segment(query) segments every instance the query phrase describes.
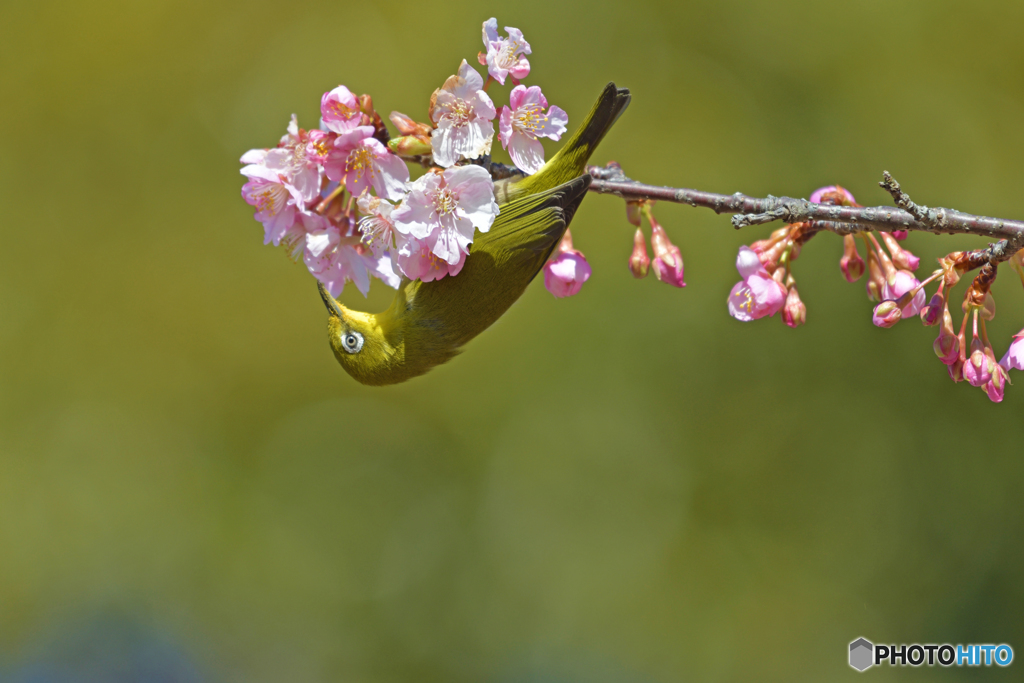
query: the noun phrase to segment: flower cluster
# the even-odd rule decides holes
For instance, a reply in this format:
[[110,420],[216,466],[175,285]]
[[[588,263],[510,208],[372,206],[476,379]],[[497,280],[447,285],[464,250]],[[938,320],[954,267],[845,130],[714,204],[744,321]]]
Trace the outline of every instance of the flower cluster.
[[[844,236],[844,252],[839,265],[847,282],[855,282],[867,273],[866,290],[869,299],[879,303],[873,308],[872,321],[877,327],[890,328],[904,318],[919,316],[925,326],[941,326],[933,348],[955,382],[964,381],[983,389],[992,401],[1002,401],[1010,369],[1024,370],[1024,329],[1016,335],[1002,360],[998,362],[984,324],[995,316],[995,303],[990,289],[996,275],[996,265],[986,264],[966,292],[962,306],[964,317],[958,332],[949,309],[949,292],[971,266],[969,253],[954,252],[939,260],[940,267],[922,282],[915,275],[921,260],[900,244],[907,236],[906,230],[889,232],[848,234]],[[797,294],[791,264],[799,255],[801,245],[816,234],[814,223],[796,223],[776,230],[769,238],[740,248],[736,266],[742,279],[733,288],[728,299],[729,312],[736,320],[747,321],[770,316],[780,311],[785,324],[795,327],[806,322],[806,308]],[[828,186],[815,191],[810,198],[811,202],[847,206],[859,206],[851,193],[839,186]],[[1024,253],[1022,249],[1009,262],[1024,283]],[[924,288],[937,280],[938,290],[928,299]],[[966,335],[969,321],[973,338],[968,345]],[[867,260],[861,257],[857,240],[864,246]]]
[[[499,37],[496,18],[483,23],[484,51],[479,60],[489,69],[487,82],[465,61],[431,97],[428,113],[430,123],[420,123],[397,111],[388,116],[400,135],[393,139],[368,95],[358,96],[342,85],[322,95],[320,128],[300,130],[295,115],[276,148],[251,150],[242,156],[243,198],[256,209],[255,218],[264,225],[265,243],[284,247],[292,259],[302,259],[311,273],[336,297],[350,281],[365,295],[372,275],[396,288],[403,277],[429,281],[460,273],[477,230],[487,233],[499,212],[489,171],[472,161],[489,155],[494,135],[494,119],[499,118],[500,140],[522,173],[535,174],[545,163],[540,137],[558,140],[568,124],[565,111],[548,103],[539,87],[519,85],[530,72],[530,47],[518,29],[506,27],[508,38]],[[486,91],[493,80],[503,85],[510,76],[514,84],[508,105],[498,111]],[[412,181],[408,165],[411,161],[428,167],[428,172]]]
[[[985,264],[966,290],[961,307],[964,314],[959,330],[955,329],[949,306],[950,291],[970,267],[970,253],[954,252],[939,260],[939,268],[914,290],[906,292],[896,300],[888,299],[876,306],[875,318],[879,317],[878,308],[885,305],[900,311],[905,300],[920,290],[923,303],[923,287],[933,281],[938,280],[938,288],[926,305],[920,305],[918,313],[923,324],[927,326],[939,326],[940,331],[932,347],[942,363],[946,365],[953,382],[967,381],[970,385],[983,389],[992,402],[1002,402],[1011,369],[1024,370],[1024,330],[1015,335],[1001,361],[996,361],[996,355],[986,329],[986,323],[995,317],[995,301],[990,289],[998,273],[995,264]],[[1024,249],[1011,259],[1010,263],[1018,272],[1024,285],[1024,271],[1021,264],[1024,259]],[[971,326],[971,340],[968,345],[966,334],[969,321]],[[896,316],[893,325],[903,316]]]

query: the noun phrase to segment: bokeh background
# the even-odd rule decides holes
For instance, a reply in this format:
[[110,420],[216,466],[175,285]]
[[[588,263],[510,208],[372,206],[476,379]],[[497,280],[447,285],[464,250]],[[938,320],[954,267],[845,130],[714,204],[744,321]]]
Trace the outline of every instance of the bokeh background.
[[[618,199],[591,196],[572,227],[595,272],[579,296],[556,301],[536,282],[506,316],[448,365],[398,387],[358,386],[336,364],[325,338],[325,312],[309,273],[269,246],[241,197],[238,157],[247,149],[275,145],[291,113],[315,126],[321,93],[341,83],[373,95],[378,108],[424,116],[430,92],[480,49],[480,24],[490,16],[523,29],[533,48],[531,78],[578,123],[607,80],[632,88],[634,102],[597,154],[644,181],[726,192],[804,196],[823,184],[841,183],[867,205],[890,202],[875,183],[888,168],[920,202],[1019,218],[1024,152],[1024,4],[1017,2],[771,2],[388,3],[97,0],[0,4],[0,204],[0,679],[7,681],[529,681],[533,682],[822,681],[856,676],[846,662],[849,641],[1024,644],[1023,389],[1013,386],[1000,406],[966,385],[954,386],[930,349],[934,332],[911,321],[888,331],[873,328],[862,284],[847,285],[837,267],[842,241],[826,234],[809,243],[796,267],[809,324],[794,332],[775,319],[742,325],[725,312],[736,248],[769,230],[737,232],[710,211],[659,204],[656,213],[685,254],[688,288],[632,279],[626,267],[632,233]],[[1000,354],[1024,321],[1024,293],[1008,268],[995,288],[1000,313],[992,326]],[[979,240],[912,235],[907,245],[927,262]],[[1022,662],[1007,670],[917,669],[914,680],[1010,679]],[[345,303],[380,311],[391,295],[377,284],[368,301],[347,290]],[[867,674],[881,681],[909,675],[884,668]]]

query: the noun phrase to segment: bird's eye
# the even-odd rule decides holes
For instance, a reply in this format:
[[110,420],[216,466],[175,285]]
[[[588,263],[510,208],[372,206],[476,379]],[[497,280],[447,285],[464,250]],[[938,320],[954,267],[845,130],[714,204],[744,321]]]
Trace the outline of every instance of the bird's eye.
[[356,354],[361,350],[364,340],[361,334],[353,331],[342,335],[341,340],[342,345],[345,351],[351,354]]

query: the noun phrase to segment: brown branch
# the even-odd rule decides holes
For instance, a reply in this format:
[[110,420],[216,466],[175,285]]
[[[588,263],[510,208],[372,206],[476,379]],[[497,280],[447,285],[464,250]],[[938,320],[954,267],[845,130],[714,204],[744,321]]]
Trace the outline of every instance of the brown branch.
[[590,166],[588,170],[594,179],[590,187],[591,192],[615,195],[627,201],[653,200],[680,203],[711,209],[717,213],[735,214],[732,220],[735,229],[778,221],[790,223],[812,222],[814,230],[827,230],[840,234],[876,230],[886,231],[907,230],[954,234],[970,234],[1002,240],[972,254],[979,266],[986,262],[997,263],[1008,259],[1024,246],[1024,222],[969,214],[950,209],[925,207],[913,203],[887,171],[881,184],[891,193],[900,207],[848,207],[812,203],[804,199],[781,197],[754,198],[740,193],[725,195],[689,189],[647,185],[630,179],[624,175],[620,166],[613,162],[604,167]]

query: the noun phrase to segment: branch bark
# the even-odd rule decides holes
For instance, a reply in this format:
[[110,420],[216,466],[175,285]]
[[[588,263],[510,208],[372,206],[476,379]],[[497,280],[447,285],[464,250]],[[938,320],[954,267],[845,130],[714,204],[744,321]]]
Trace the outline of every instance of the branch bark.
[[805,199],[782,197],[753,198],[738,192],[728,195],[689,189],[649,185],[627,178],[618,164],[613,162],[604,167],[592,166],[587,169],[594,179],[589,188],[592,192],[617,196],[627,201],[653,200],[687,204],[694,207],[708,208],[719,214],[733,214],[732,223],[736,229],[778,221],[792,223],[811,222],[813,231],[828,230],[841,235],[869,230],[891,231],[898,230],[911,230],[935,233],[978,235],[1001,240],[972,253],[972,262],[977,262],[977,267],[987,262],[997,263],[1008,259],[1024,246],[1024,222],[969,214],[946,208],[930,208],[915,204],[887,171],[880,185],[892,194],[899,207],[847,207],[812,203]]

